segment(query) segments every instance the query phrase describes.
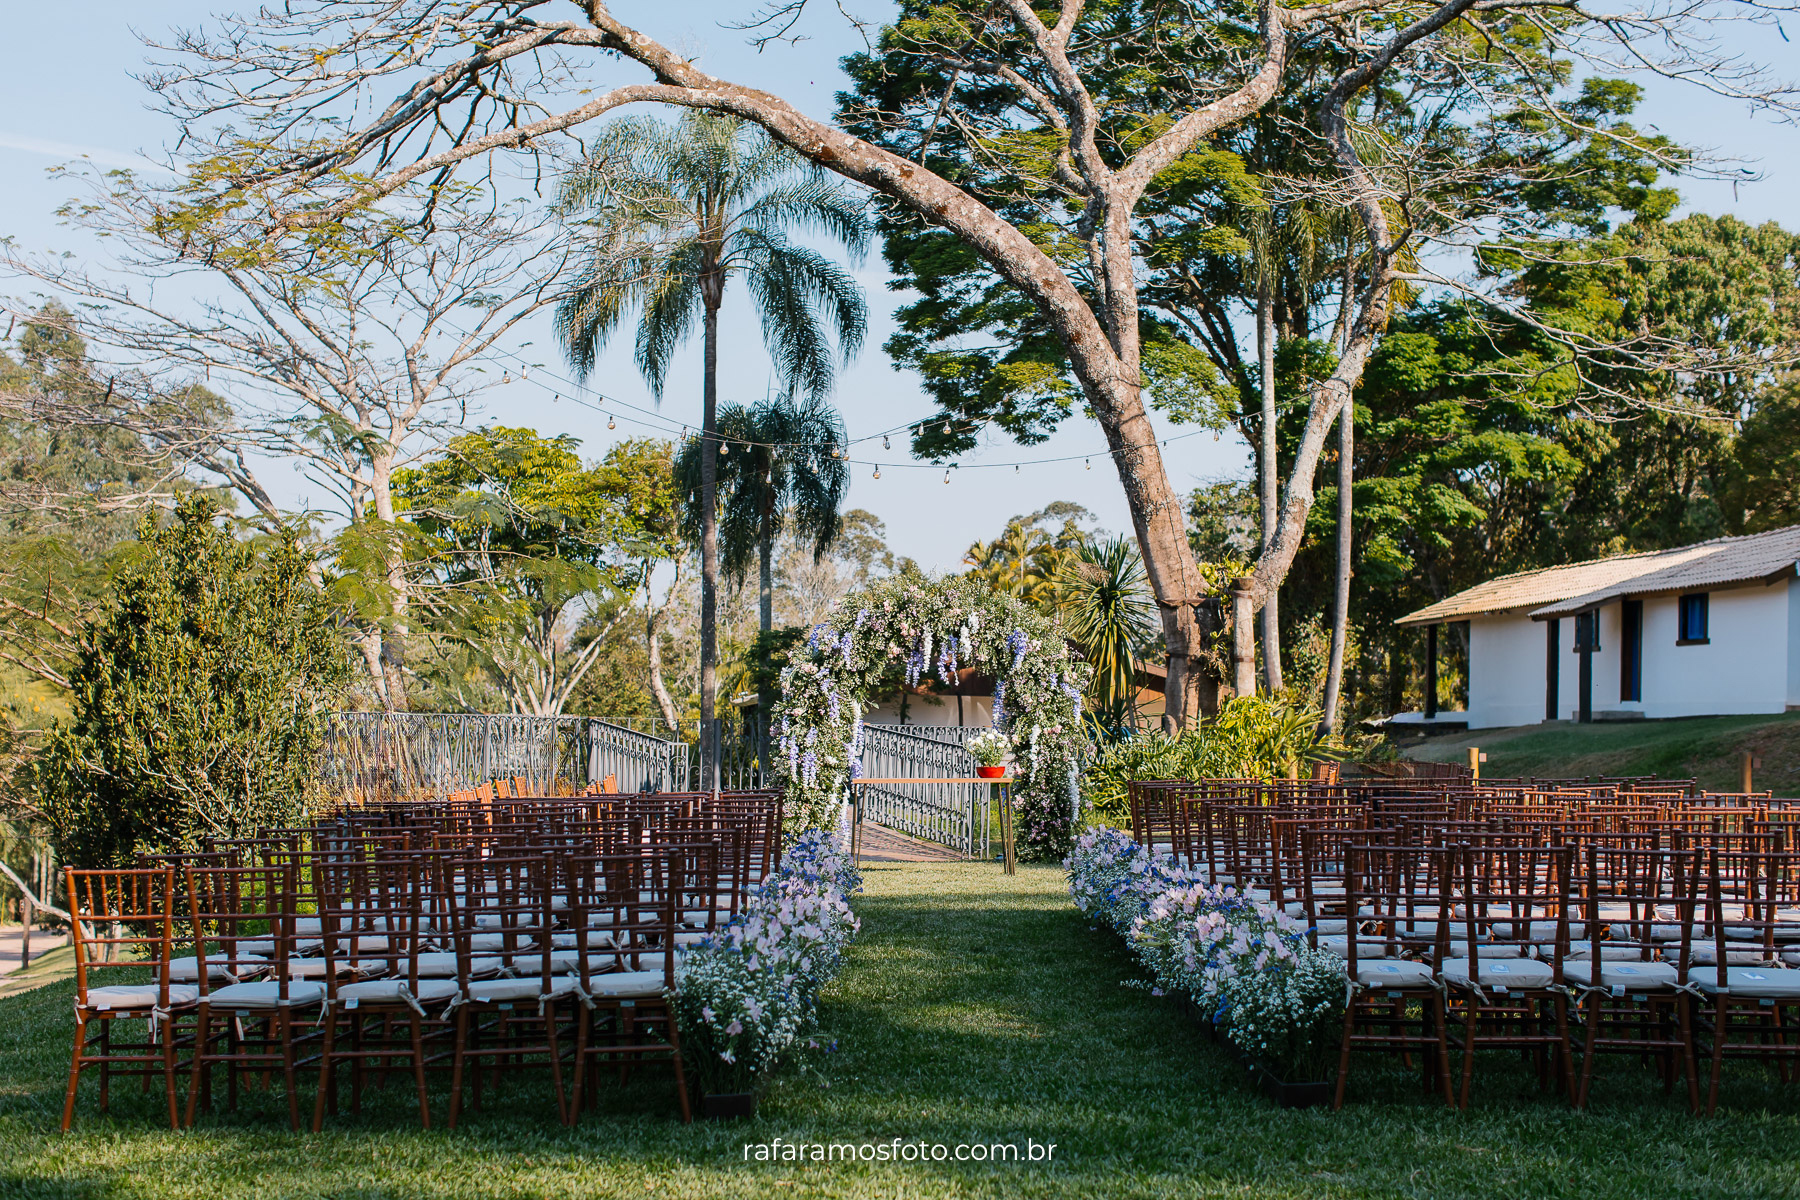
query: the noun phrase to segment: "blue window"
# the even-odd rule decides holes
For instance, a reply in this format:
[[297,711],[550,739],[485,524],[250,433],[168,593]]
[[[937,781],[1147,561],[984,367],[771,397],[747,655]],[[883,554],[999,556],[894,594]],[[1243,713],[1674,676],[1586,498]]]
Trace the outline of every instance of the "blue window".
[[1703,644],[1709,642],[1709,596],[1706,592],[1680,596],[1678,602],[1678,645]]

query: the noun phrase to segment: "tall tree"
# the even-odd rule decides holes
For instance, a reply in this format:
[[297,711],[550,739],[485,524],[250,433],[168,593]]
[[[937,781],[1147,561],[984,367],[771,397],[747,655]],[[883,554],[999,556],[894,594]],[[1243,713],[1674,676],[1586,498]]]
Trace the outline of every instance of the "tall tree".
[[[477,365],[520,321],[554,301],[564,251],[518,204],[493,208],[455,186],[409,191],[379,213],[361,213],[296,244],[266,238],[251,246],[225,244],[175,211],[175,200],[120,171],[92,181],[92,201],[73,208],[78,222],[109,240],[121,271],[97,275],[63,259],[28,255],[7,244],[0,248],[0,267],[80,302],[62,323],[87,340],[94,371],[135,406],[111,420],[164,447],[180,462],[244,496],[263,528],[275,531],[286,520],[261,474],[272,460],[285,463],[336,500],[341,527],[336,552],[359,586],[348,592],[368,687],[378,707],[399,711],[408,705],[407,644],[415,614],[404,529],[397,524],[393,483],[396,473],[434,453],[455,432],[475,395],[498,381]],[[166,396],[217,388],[230,405],[222,417],[168,408]],[[65,403],[44,416],[69,425],[92,419],[82,407]]]
[[718,507],[718,318],[729,279],[743,275],[760,317],[764,339],[783,385],[819,399],[831,392],[836,360],[847,361],[860,347],[867,322],[862,293],[847,272],[818,252],[789,240],[790,230],[831,237],[859,258],[871,237],[862,200],[790,148],[733,116],[692,111],[674,126],[649,118],[623,118],[603,131],[584,166],[564,185],[560,206],[578,225],[591,255],[587,267],[557,311],[557,328],[570,360],[585,378],[612,332],[633,306],[640,310],[636,339],[636,363],[659,399],[675,352],[700,318],[703,334],[703,399],[699,455],[701,586],[701,717],[710,739],[717,705]]
[[425,598],[435,612],[438,634],[467,648],[512,712],[558,716],[630,611],[630,598],[640,585],[641,542],[646,534],[644,513],[635,504],[648,488],[632,487],[625,477],[633,466],[643,466],[631,442],[612,449],[607,467],[583,465],[572,436],[545,438],[528,429],[493,427],[452,438],[441,457],[399,473],[394,483],[402,518],[422,530],[445,586]]
[[[1705,81],[1714,89],[1785,109],[1791,97],[1719,46],[1718,24],[1735,10],[1720,0],[1620,15],[1522,0],[1339,0],[1300,7],[1124,0],[1104,4],[1066,0],[1041,12],[1026,0],[907,0],[874,57],[855,68],[901,84],[891,95],[858,98],[845,119],[859,134],[809,116],[775,94],[720,79],[617,16],[604,0],[584,0],[580,22],[544,22],[537,0],[500,0],[471,15],[455,0],[373,9],[351,0],[301,0],[230,23],[228,35],[183,37],[177,62],[153,81],[209,164],[193,181],[187,210],[195,221],[293,232],[324,225],[397,189],[499,150],[532,146],[630,103],[659,102],[730,113],[755,122],[811,161],[877,190],[917,219],[953,234],[947,253],[977,257],[993,270],[995,302],[1008,304],[1062,363],[1023,358],[998,381],[1003,400],[1068,409],[1077,390],[1102,425],[1164,623],[1171,695],[1170,724],[1182,723],[1198,683],[1187,678],[1205,591],[1144,403],[1145,338],[1137,222],[1148,194],[1204,171],[1213,140],[1268,109],[1317,141],[1330,185],[1357,217],[1365,247],[1350,335],[1334,369],[1312,391],[1276,532],[1251,581],[1259,595],[1279,585],[1301,543],[1326,430],[1355,387],[1390,315],[1395,287],[1416,273],[1420,238],[1443,235],[1437,195],[1476,189],[1469,167],[1493,165],[1493,192],[1533,176],[1529,157],[1416,157],[1430,127],[1461,115],[1471,121],[1528,112],[1563,130],[1558,90],[1576,63],[1603,72],[1618,45],[1634,67]],[[652,79],[596,89],[569,62],[579,55],[618,56],[644,67]],[[1006,178],[1005,197],[978,189],[971,160]],[[765,16],[779,29],[806,0],[779,0]],[[1493,210],[1456,213],[1462,232],[1492,224]],[[948,159],[929,152],[939,139],[959,139],[970,153]],[[343,114],[329,127],[310,123],[322,103]],[[398,85],[399,99],[361,104],[376,88]]]
[[1090,688],[1091,707],[1114,729],[1130,725],[1137,693],[1136,666],[1141,651],[1157,634],[1154,606],[1134,544],[1127,538],[1086,539],[1062,565],[1062,599],[1057,608],[1069,637],[1079,644],[1093,673]]

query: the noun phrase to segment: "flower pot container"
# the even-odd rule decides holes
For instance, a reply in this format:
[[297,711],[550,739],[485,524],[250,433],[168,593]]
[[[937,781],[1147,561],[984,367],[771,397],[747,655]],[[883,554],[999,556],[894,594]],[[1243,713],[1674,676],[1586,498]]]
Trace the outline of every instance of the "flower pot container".
[[725,1120],[751,1117],[755,1115],[759,1095],[754,1092],[739,1093],[705,1094],[701,1101],[701,1115],[707,1119]]
[[1328,1105],[1333,1101],[1334,1087],[1333,1081],[1310,1081],[1294,1082],[1284,1080],[1264,1064],[1246,1057],[1245,1061],[1263,1092],[1283,1109],[1302,1109]]
[[977,776],[984,779],[997,779],[1004,778],[1005,772],[1004,765],[987,766],[979,764],[976,768]]

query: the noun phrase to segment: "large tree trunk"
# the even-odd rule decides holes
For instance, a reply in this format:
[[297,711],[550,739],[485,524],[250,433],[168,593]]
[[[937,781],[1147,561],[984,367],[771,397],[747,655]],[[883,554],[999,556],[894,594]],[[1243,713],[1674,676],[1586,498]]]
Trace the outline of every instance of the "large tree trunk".
[[1337,550],[1333,622],[1329,663],[1324,695],[1321,733],[1328,733],[1336,729],[1347,636],[1352,554],[1354,404],[1346,403],[1341,411],[1338,474]]
[[381,522],[383,571],[388,597],[386,620],[381,631],[380,671],[382,676],[381,696],[385,710],[392,712],[403,711],[407,706],[404,665],[409,628],[410,602],[410,582],[406,573],[404,548],[400,540],[392,494],[392,454],[375,456],[370,473],[370,495],[377,520]]
[[[653,605],[653,594],[646,578],[646,612],[645,627],[647,642],[648,683],[668,732],[673,735],[679,733],[679,716],[663,678],[661,643],[662,628],[667,610],[667,599],[661,607]],[[677,565],[677,578],[670,590],[671,597],[679,584],[679,565]]]
[[768,638],[772,631],[772,585],[773,513],[766,507],[769,501],[765,500],[759,547],[759,624],[763,639],[762,652],[765,657],[758,690],[756,721],[758,763],[766,786],[772,777],[770,766],[771,726],[774,697],[765,683],[769,674],[767,658],[771,653]]
[[718,328],[718,301],[710,293],[706,298],[704,321],[704,371],[701,461],[701,568],[700,661],[702,788],[715,787],[719,749],[715,722],[717,693],[717,589],[719,568],[717,526],[717,442],[716,435]]
[[[1272,266],[1265,260],[1259,264],[1257,334],[1261,398],[1261,418],[1259,468],[1261,528],[1260,553],[1267,556],[1273,543],[1278,516],[1278,454],[1275,373],[1276,332],[1274,328]],[[1279,641],[1278,588],[1271,588],[1264,601],[1261,613],[1261,635],[1263,650],[1265,686],[1271,695],[1282,690],[1283,682]]]

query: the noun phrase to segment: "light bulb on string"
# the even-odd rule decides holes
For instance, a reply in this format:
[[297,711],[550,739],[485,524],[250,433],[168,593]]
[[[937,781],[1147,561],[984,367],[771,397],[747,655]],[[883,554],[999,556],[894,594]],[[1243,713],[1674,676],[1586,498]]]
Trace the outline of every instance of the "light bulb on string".
[[883,435],[883,450],[891,450],[891,445],[888,435]]
[[1015,474],[1020,473],[1020,468],[1019,464],[1015,464]]
[[609,413],[607,428],[610,430],[616,429],[616,421]]
[[503,378],[501,382],[504,385],[511,383],[511,379],[510,372],[508,371],[503,373]]
[[945,473],[944,482],[947,486],[950,482],[950,471],[947,469]]
[[945,434],[950,434],[952,431],[950,422],[946,420],[941,431]]
[[718,453],[722,456],[729,455],[729,444],[723,441],[719,442],[719,448]]
[[881,477],[881,472],[879,466],[876,466],[873,472],[873,479],[879,480]]
[[1091,470],[1091,459],[1084,459],[1084,465],[1087,470]]

